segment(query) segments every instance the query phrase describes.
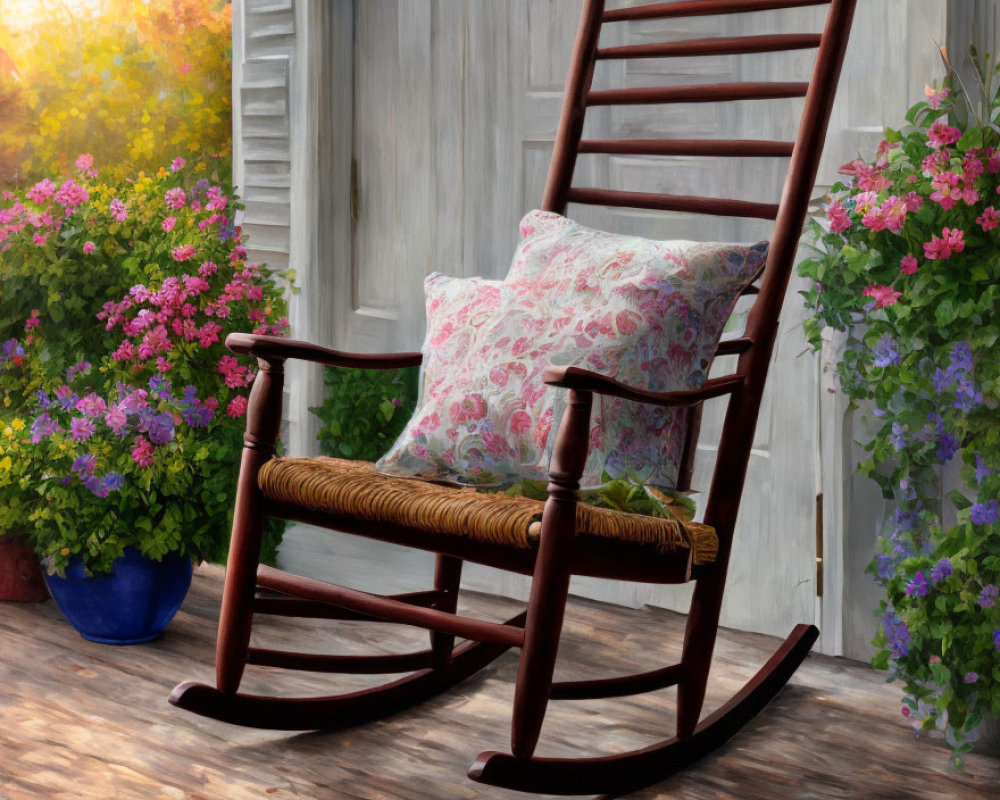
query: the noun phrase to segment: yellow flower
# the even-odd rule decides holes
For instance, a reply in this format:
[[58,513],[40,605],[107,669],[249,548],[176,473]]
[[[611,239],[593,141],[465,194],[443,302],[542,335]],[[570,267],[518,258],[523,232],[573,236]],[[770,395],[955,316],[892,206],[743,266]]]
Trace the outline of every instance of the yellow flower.
[[2,459],[0,459],[0,469],[7,471],[12,470],[12,460],[10,456],[6,456]]
[[14,418],[11,423],[11,427],[16,431],[21,432],[25,427],[25,422],[20,418]]
[[70,553],[70,549],[67,547],[65,547],[60,550],[60,554],[64,556],[68,556]]
[[9,396],[5,396],[3,401],[5,407],[9,407],[11,404],[11,399]]
[[9,438],[13,439],[15,436],[13,429],[8,425],[3,430],[3,434]]

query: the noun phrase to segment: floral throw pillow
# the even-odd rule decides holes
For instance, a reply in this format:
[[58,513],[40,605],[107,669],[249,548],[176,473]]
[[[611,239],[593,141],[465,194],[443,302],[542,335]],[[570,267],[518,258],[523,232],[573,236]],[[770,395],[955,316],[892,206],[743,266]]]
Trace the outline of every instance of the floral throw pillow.
[[[645,390],[664,391],[692,389],[704,384],[722,330],[742,289],[758,274],[766,259],[767,242],[745,245],[652,240],[591,230],[553,213],[533,211],[520,222],[521,240],[505,281],[428,276],[425,285],[428,326],[417,410],[392,448],[376,465],[381,472],[463,484],[504,487],[524,478],[546,480],[553,441],[567,393],[543,384],[542,372],[549,363],[584,367]],[[666,488],[674,487],[683,445],[683,412],[595,395],[591,422],[590,451],[581,486],[591,489],[614,477]]]

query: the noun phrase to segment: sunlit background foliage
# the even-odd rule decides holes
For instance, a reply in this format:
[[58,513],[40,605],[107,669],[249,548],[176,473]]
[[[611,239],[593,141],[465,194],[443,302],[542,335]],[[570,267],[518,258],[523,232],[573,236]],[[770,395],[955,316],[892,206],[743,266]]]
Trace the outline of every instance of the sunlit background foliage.
[[155,170],[182,152],[190,162],[221,155],[220,165],[228,165],[231,146],[230,80],[231,46],[231,4],[222,0],[0,0],[0,184],[26,186],[40,179],[71,175],[76,155],[90,152],[106,178]]

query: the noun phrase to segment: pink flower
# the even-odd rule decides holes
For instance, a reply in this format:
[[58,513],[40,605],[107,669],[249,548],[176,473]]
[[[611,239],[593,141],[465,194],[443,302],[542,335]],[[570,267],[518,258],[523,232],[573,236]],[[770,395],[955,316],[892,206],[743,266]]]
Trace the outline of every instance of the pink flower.
[[869,284],[861,294],[874,299],[876,308],[885,308],[894,305],[902,293],[894,290],[891,287],[874,284]]
[[245,414],[247,407],[247,401],[245,397],[241,396],[236,396],[228,403],[226,410],[227,415],[233,418],[237,418],[241,417]]
[[893,194],[883,203],[880,210],[885,220],[886,227],[894,233],[899,233],[904,226],[908,209],[906,201]]
[[55,184],[51,181],[46,179],[41,181],[34,186],[26,193],[26,197],[36,204],[41,205],[53,195],[56,189]]
[[943,100],[947,98],[950,93],[950,89],[944,88],[937,90],[933,89],[930,85],[925,85],[925,94],[932,109],[939,109]]
[[870,191],[859,193],[855,198],[855,211],[860,215],[864,215],[870,210],[878,205],[878,197],[876,192]]
[[134,356],[133,344],[128,340],[124,340],[116,350],[112,354],[112,358],[117,362],[129,360]]
[[105,400],[95,393],[91,393],[77,401],[75,408],[86,416],[93,418],[103,415],[107,408]]
[[97,171],[93,169],[94,163],[94,159],[92,155],[88,154],[82,154],[75,160],[75,166],[87,177],[93,178],[97,176]]
[[151,442],[143,436],[136,436],[133,443],[134,447],[131,453],[133,461],[140,467],[146,468],[152,465],[154,460],[154,448]]
[[924,200],[924,198],[915,191],[912,191],[907,194],[906,201],[907,211],[910,213],[914,213],[922,207]]
[[509,425],[510,432],[513,434],[520,434],[527,433],[530,429],[532,425],[532,417],[524,411],[518,410],[511,417]]
[[83,252],[85,255],[89,255],[93,254],[96,250],[96,245],[91,241],[87,241],[83,246]]
[[933,149],[938,149],[943,146],[953,144],[961,138],[962,133],[958,128],[947,125],[943,120],[939,120],[932,124],[928,132],[928,145]]
[[177,172],[185,166],[185,159],[181,157],[176,157],[173,161],[170,166],[171,172]]
[[907,275],[911,275],[917,272],[918,266],[918,261],[912,254],[908,254],[902,258],[900,262],[900,272]]
[[179,188],[172,188],[165,193],[164,202],[169,208],[177,210],[182,209],[186,205],[187,199],[186,195],[183,189]]
[[68,210],[79,206],[88,201],[90,196],[88,191],[71,180],[66,180],[53,195],[56,202],[63,206]]
[[120,435],[128,423],[126,412],[117,404],[110,407],[105,414],[105,422],[112,430],[116,435]]
[[841,202],[837,201],[827,206],[825,214],[830,222],[831,230],[836,233],[841,233],[851,226],[849,216],[845,208]]
[[940,237],[934,235],[931,242],[923,244],[925,257],[929,260],[943,260],[949,258],[953,252],[961,252],[965,247],[963,230],[958,229],[944,228]]
[[217,265],[213,262],[207,261],[202,263],[199,269],[199,275],[204,278],[207,278],[216,273],[218,269]]
[[128,210],[124,203],[118,198],[111,199],[109,206],[109,211],[114,219],[118,222],[124,222],[128,216]]
[[219,404],[217,399],[214,397],[208,397],[203,401],[203,405],[207,408],[213,411],[217,410]]
[[1000,171],[1000,152],[989,146],[984,152],[984,157],[987,159],[986,170],[989,174],[995,174]]
[[177,221],[175,217],[170,216],[164,219],[161,225],[162,230],[169,233],[173,230],[175,226]]
[[74,417],[71,421],[70,426],[71,438],[75,441],[84,441],[90,438],[94,432],[94,424],[92,420],[88,418],[78,417]]
[[156,362],[156,367],[157,371],[161,373],[165,373],[169,371],[173,366],[171,362],[167,361],[165,357],[159,356]]
[[43,246],[46,244],[47,238],[44,234],[38,233],[36,232],[33,236],[33,243],[38,246]]
[[206,349],[218,341],[218,335],[222,327],[215,323],[207,322],[201,329],[199,333],[199,342],[202,347]]
[[172,256],[175,261],[179,262],[183,262],[189,259],[195,255],[197,251],[194,245],[187,244],[181,247],[174,248],[172,251]]
[[[921,171],[924,175],[929,176],[942,171],[948,166],[950,159],[950,152],[946,149],[929,154],[922,160]],[[917,176],[909,176],[912,178]]]
[[1000,221],[1000,213],[991,205],[986,208],[976,220],[984,231],[995,229]]
[[862,218],[862,225],[875,232],[881,231],[887,228],[887,224],[880,207],[876,207],[869,210]]
[[930,195],[930,199],[939,203],[944,210],[950,210],[961,196],[961,192],[958,188],[959,184],[959,176],[951,171],[947,171],[934,176],[932,180],[932,187],[936,190]]

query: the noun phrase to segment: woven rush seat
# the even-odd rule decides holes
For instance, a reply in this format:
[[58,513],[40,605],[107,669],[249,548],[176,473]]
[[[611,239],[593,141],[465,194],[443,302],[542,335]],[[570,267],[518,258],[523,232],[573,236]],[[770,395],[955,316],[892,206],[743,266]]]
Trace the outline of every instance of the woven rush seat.
[[[258,484],[264,498],[296,505],[317,513],[402,525],[424,531],[442,533],[519,549],[531,549],[537,547],[544,503],[536,500],[437,484],[417,479],[390,476],[377,472],[371,463],[322,457],[314,458],[273,458],[258,472]],[[577,535],[654,546],[662,555],[690,549],[692,563],[698,565],[714,562],[719,544],[714,530],[706,525],[615,511],[582,504],[577,506]]]

